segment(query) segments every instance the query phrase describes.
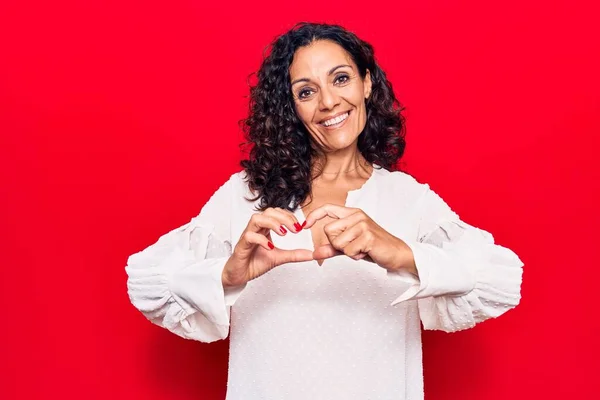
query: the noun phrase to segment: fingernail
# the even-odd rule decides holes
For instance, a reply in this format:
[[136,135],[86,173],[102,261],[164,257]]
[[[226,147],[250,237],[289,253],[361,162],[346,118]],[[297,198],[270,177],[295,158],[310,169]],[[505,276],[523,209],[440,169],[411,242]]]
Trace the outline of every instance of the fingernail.
[[301,227],[304,228],[306,225],[307,221],[306,220],[302,223]]
[[282,226],[280,226],[280,232],[281,230],[282,234],[286,234],[287,232],[287,230]]
[[269,240],[268,245],[268,246],[270,249],[274,249],[274,247],[273,242],[272,244]]
[[294,225],[294,227],[295,227],[297,231],[299,231],[303,228],[302,227],[299,223],[296,222]]

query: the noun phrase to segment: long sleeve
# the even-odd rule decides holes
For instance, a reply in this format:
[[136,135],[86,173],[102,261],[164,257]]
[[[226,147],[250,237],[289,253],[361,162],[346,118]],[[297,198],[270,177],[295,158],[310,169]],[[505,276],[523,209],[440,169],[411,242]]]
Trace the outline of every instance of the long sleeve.
[[156,243],[129,257],[126,266],[128,294],[132,304],[152,322],[184,338],[206,342],[227,338],[229,330],[230,307],[242,291],[243,287],[225,291],[222,286],[221,275],[225,264],[231,254],[231,211],[235,174],[230,179],[215,192],[204,206],[199,214],[188,223],[161,236]]
[[425,189],[421,202],[418,240],[405,242],[412,250],[419,277],[406,273],[387,272],[390,277],[407,281],[412,284],[408,290],[395,300],[392,305],[408,300],[418,300],[419,314],[425,329],[433,329],[451,332],[469,328],[489,318],[497,317],[519,304],[523,264],[517,255],[512,251],[495,243],[492,234],[463,222],[438,195],[425,183]]

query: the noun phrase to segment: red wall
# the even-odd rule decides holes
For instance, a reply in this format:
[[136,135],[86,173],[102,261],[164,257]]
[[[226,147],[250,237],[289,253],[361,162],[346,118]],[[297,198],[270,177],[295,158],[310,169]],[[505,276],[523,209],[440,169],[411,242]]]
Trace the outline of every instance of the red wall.
[[240,133],[236,122],[246,114],[247,75],[258,68],[264,45],[299,19],[342,23],[373,44],[408,116],[406,169],[420,180],[431,184],[466,221],[492,232],[499,243],[513,249],[525,263],[522,305],[504,316],[464,332],[450,334],[426,332],[424,337],[426,396],[428,400],[594,399],[598,390],[598,255],[598,196],[597,137],[600,132],[598,6],[572,1],[468,1],[310,2],[212,3],[180,0],[157,2],[125,0],[97,2],[19,0],[0,4],[0,212],[2,268],[1,286],[0,397],[4,399],[223,399],[225,395],[228,342],[205,344],[183,340],[149,323],[128,302],[124,267],[128,255],[152,243],[162,233],[188,221],[227,177],[238,169]]

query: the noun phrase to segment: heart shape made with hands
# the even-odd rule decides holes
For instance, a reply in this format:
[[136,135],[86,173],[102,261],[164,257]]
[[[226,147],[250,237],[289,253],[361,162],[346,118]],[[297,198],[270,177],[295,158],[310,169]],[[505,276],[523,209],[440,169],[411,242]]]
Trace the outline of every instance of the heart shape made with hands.
[[[242,240],[237,243],[233,254],[227,262],[222,274],[224,285],[235,286],[260,276],[276,266],[288,263],[315,260],[321,265],[323,260],[343,254],[355,260],[363,259],[391,271],[403,269],[417,275],[413,253],[407,243],[389,233],[368,216],[363,210],[332,204],[325,204],[310,212],[302,225],[295,221],[295,232],[312,228],[316,222],[328,216],[334,221],[324,225],[323,230],[329,244],[315,246],[314,250],[293,248],[275,247],[270,240],[276,238],[268,232],[280,222],[265,214],[254,214],[251,218]],[[281,225],[277,236],[285,236],[285,230]],[[272,214],[282,211],[266,210]]]
[[[295,232],[312,228],[316,222],[328,216],[333,220],[324,225],[323,230],[329,243],[315,246],[313,250],[275,246],[271,241],[274,237],[269,232],[281,222],[271,216],[283,211],[268,209],[265,213],[255,214],[251,217],[246,229],[242,234],[243,240],[238,241],[233,253],[223,269],[222,278],[224,285],[235,286],[260,276],[276,266],[288,263],[315,260],[321,265],[323,260],[343,254],[357,261],[363,259],[388,270],[406,269],[417,272],[411,249],[404,241],[394,236],[381,227],[362,210],[333,204],[325,204],[313,210],[307,215],[303,224],[294,223]],[[283,236],[287,233],[281,224],[277,236]]]

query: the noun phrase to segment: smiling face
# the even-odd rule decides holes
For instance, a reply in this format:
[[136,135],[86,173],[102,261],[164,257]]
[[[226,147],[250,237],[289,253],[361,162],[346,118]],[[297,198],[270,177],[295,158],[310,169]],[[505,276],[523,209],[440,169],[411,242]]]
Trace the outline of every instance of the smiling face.
[[342,150],[352,146],[356,146],[358,137],[366,125],[366,111],[365,100],[370,94],[372,88],[369,70],[363,80],[356,65],[347,51],[336,43],[326,40],[319,40],[297,50],[290,67],[290,77],[296,113],[307,129],[314,141],[327,152]]

